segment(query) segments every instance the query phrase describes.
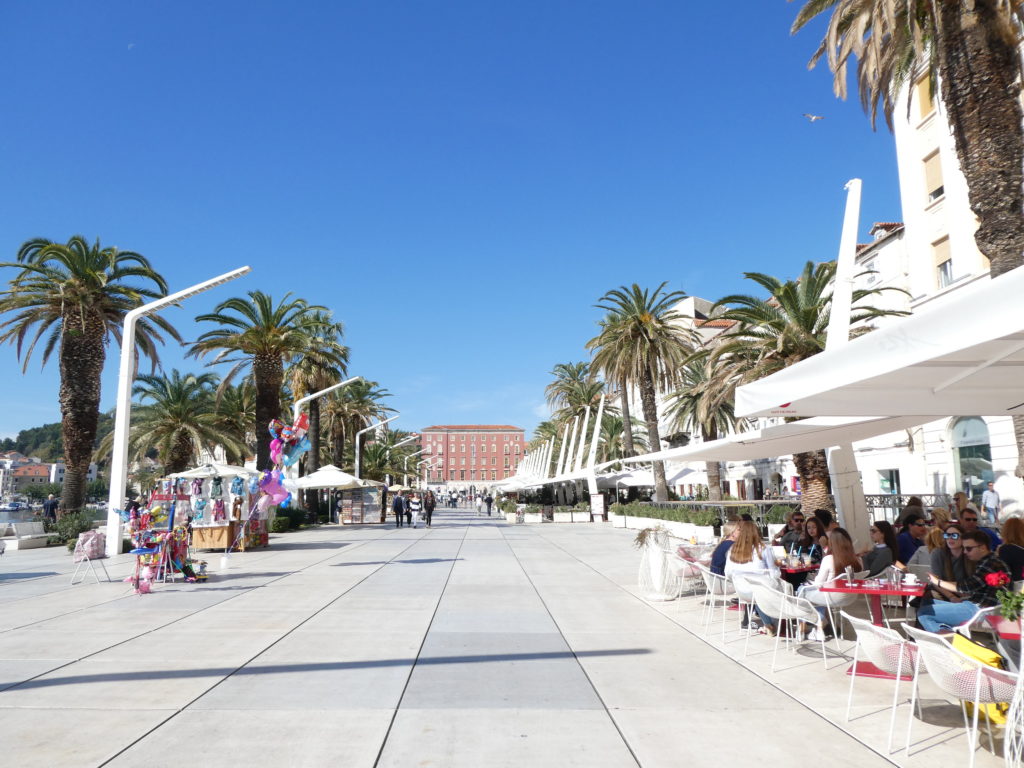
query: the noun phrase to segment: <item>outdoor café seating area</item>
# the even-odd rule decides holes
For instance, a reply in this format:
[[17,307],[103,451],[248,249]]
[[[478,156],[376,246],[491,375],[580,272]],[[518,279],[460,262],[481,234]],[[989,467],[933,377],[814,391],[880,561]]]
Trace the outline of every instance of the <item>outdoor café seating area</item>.
[[[896,763],[916,764],[1016,765],[1020,747],[1019,715],[1020,622],[1001,618],[998,608],[984,608],[950,632],[932,633],[918,627],[915,607],[925,595],[927,575],[890,567],[869,576],[868,571],[842,573],[819,587],[813,603],[794,585],[813,578],[821,564],[765,542],[766,557],[774,559],[779,576],[714,573],[711,569],[713,547],[664,537],[656,544],[666,557],[667,571],[677,578],[664,580],[673,593],[651,598],[647,553],[641,563],[640,596],[738,663],[759,674]],[[775,619],[774,632],[756,629],[763,615]]]

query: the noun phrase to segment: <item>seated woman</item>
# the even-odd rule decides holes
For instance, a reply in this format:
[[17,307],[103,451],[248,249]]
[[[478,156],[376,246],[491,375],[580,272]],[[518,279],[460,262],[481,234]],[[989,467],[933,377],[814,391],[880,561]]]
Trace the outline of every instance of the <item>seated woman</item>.
[[[819,570],[812,583],[802,586],[798,595],[807,599],[815,606],[824,621],[827,617],[827,607],[829,603],[829,593],[821,592],[819,587],[840,576],[850,567],[855,571],[863,570],[863,562],[855,552],[852,539],[844,528],[834,528],[829,535],[829,553],[823,559]],[[818,636],[812,635],[810,639],[816,640]]]
[[[775,579],[779,579],[780,573],[771,548],[763,545],[759,530],[755,523],[748,521],[740,521],[737,525],[735,542],[730,549],[725,566],[725,576],[731,579],[739,594],[750,593],[750,588],[744,577],[753,575],[760,576],[769,576]],[[777,620],[765,614],[755,606],[757,612],[768,634],[774,634]]]
[[1000,532],[1003,543],[998,550],[998,557],[1008,566],[1011,578],[1015,582],[1024,579],[1024,520],[1018,517],[1008,517],[1004,523]]
[[[952,523],[942,533],[943,545],[932,550],[930,554],[929,567],[929,574],[933,583],[938,580],[957,583],[962,582],[973,573],[974,565],[965,555],[963,548],[963,539],[964,531],[958,523]],[[948,598],[952,595],[936,587],[932,588],[939,593],[939,598]]]
[[906,564],[898,562],[894,564],[902,570],[908,570],[915,566],[924,567],[930,567],[932,554],[936,550],[944,547],[943,530],[937,527],[929,530],[924,537],[924,545],[916,549]]
[[859,553],[865,569],[869,571],[869,576],[875,576],[896,562],[898,551],[895,532],[889,522],[880,519],[872,525],[869,532],[873,544],[872,548]]
[[931,523],[937,527],[943,530],[951,523],[951,516],[949,510],[944,507],[935,507],[930,511],[929,516]]
[[816,517],[812,516],[805,521],[804,528],[804,534],[797,544],[797,549],[800,554],[808,556],[811,562],[816,564],[821,562],[828,546],[828,534],[822,522]]

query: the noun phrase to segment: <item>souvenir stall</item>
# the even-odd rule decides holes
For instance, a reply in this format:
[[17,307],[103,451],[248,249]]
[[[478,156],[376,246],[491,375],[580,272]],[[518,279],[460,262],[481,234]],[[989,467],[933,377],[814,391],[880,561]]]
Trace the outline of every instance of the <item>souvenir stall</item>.
[[294,484],[299,490],[314,489],[331,489],[339,492],[340,500],[340,522],[344,524],[373,523],[382,522],[381,489],[384,485],[375,481],[359,479],[332,465],[328,465],[307,476],[298,479]]
[[[257,505],[260,489],[258,481],[259,473],[239,466],[216,463],[211,463],[173,475],[162,483],[164,492],[170,485],[175,503],[191,517],[191,544],[194,549],[228,549],[237,540],[237,548],[242,551],[255,547],[268,547],[268,520],[266,515],[250,514]],[[153,498],[163,498],[158,492]]]
[[[127,510],[118,510],[133,543],[131,554],[137,556],[134,571],[125,581],[131,583],[137,595],[148,593],[156,582],[174,581],[179,577],[188,582],[201,582],[206,580],[206,562],[192,557],[189,548],[188,517],[176,518],[177,500],[173,498],[168,502],[153,498],[145,509],[137,500],[130,503]],[[176,495],[173,486],[168,493],[153,494],[172,496]]]

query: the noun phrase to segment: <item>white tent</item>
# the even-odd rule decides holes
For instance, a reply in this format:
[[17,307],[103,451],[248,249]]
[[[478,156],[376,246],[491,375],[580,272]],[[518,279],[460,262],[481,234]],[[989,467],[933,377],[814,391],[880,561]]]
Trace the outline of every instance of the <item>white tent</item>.
[[194,478],[233,477],[237,476],[250,477],[260,474],[258,471],[239,466],[212,462],[183,472],[175,473],[170,475],[171,478]]
[[780,424],[729,436],[718,440],[690,445],[623,459],[627,463],[648,463],[654,461],[741,461],[782,456],[804,451],[829,448],[909,428],[936,418],[935,416],[910,416],[906,417],[876,418],[820,417],[796,422]]
[[1024,273],[1024,266],[993,279],[977,281],[911,316],[893,322],[833,350],[826,351],[765,378],[736,389],[736,414],[740,416],[769,415],[804,416],[862,416],[917,415],[931,417],[972,415],[991,416],[1024,414]]
[[332,465],[327,465],[309,475],[298,479],[294,482],[295,488],[302,489],[330,488],[338,490],[346,490],[372,487],[368,483],[353,476]]

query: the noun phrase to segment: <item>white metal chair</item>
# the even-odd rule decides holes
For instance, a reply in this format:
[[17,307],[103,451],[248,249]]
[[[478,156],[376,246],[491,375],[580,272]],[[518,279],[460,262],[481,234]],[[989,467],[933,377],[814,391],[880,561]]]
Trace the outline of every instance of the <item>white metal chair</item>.
[[742,606],[745,602],[749,612],[747,630],[745,636],[743,657],[746,657],[752,630],[753,620],[756,614],[753,590],[753,585],[761,585],[788,595],[794,594],[792,584],[767,573],[761,574],[749,574],[733,575],[733,582]]
[[846,715],[846,721],[849,723],[857,665],[862,656],[881,671],[896,676],[891,710],[889,736],[887,750],[891,754],[896,711],[898,707],[900,683],[904,674],[914,675],[916,667],[917,647],[890,629],[874,625],[869,621],[851,616],[844,612],[839,613],[854,629],[857,641],[854,653],[854,665],[849,674],[850,682]]
[[[969,765],[973,768],[978,742],[978,721],[980,704],[1011,702],[1019,677],[1012,673],[989,666],[956,650],[944,636],[905,626],[905,630],[917,644],[918,656],[916,660],[910,716],[907,730],[906,749],[908,757],[913,719],[913,706],[917,699],[919,669],[922,661],[929,674],[941,690],[959,700],[964,719],[970,757]],[[990,747],[994,752],[994,743],[989,718],[985,718]],[[973,703],[973,716],[969,718],[966,707],[968,701]]]
[[824,662],[827,669],[827,657],[820,615],[811,603],[805,599],[793,596],[784,592],[762,584],[753,584],[753,594],[755,602],[762,612],[778,620],[773,653],[772,672],[776,672],[777,653],[784,623],[788,624],[786,641],[788,649],[795,641],[800,622],[808,623],[818,628],[820,645]]
[[713,618],[715,607],[721,604],[723,625],[722,634],[724,644],[724,629],[726,618],[725,612],[732,598],[736,596],[733,588],[728,579],[724,576],[712,573],[708,567],[699,563],[694,563],[700,572],[706,588],[705,603],[701,621],[704,625],[704,636],[708,635]]

